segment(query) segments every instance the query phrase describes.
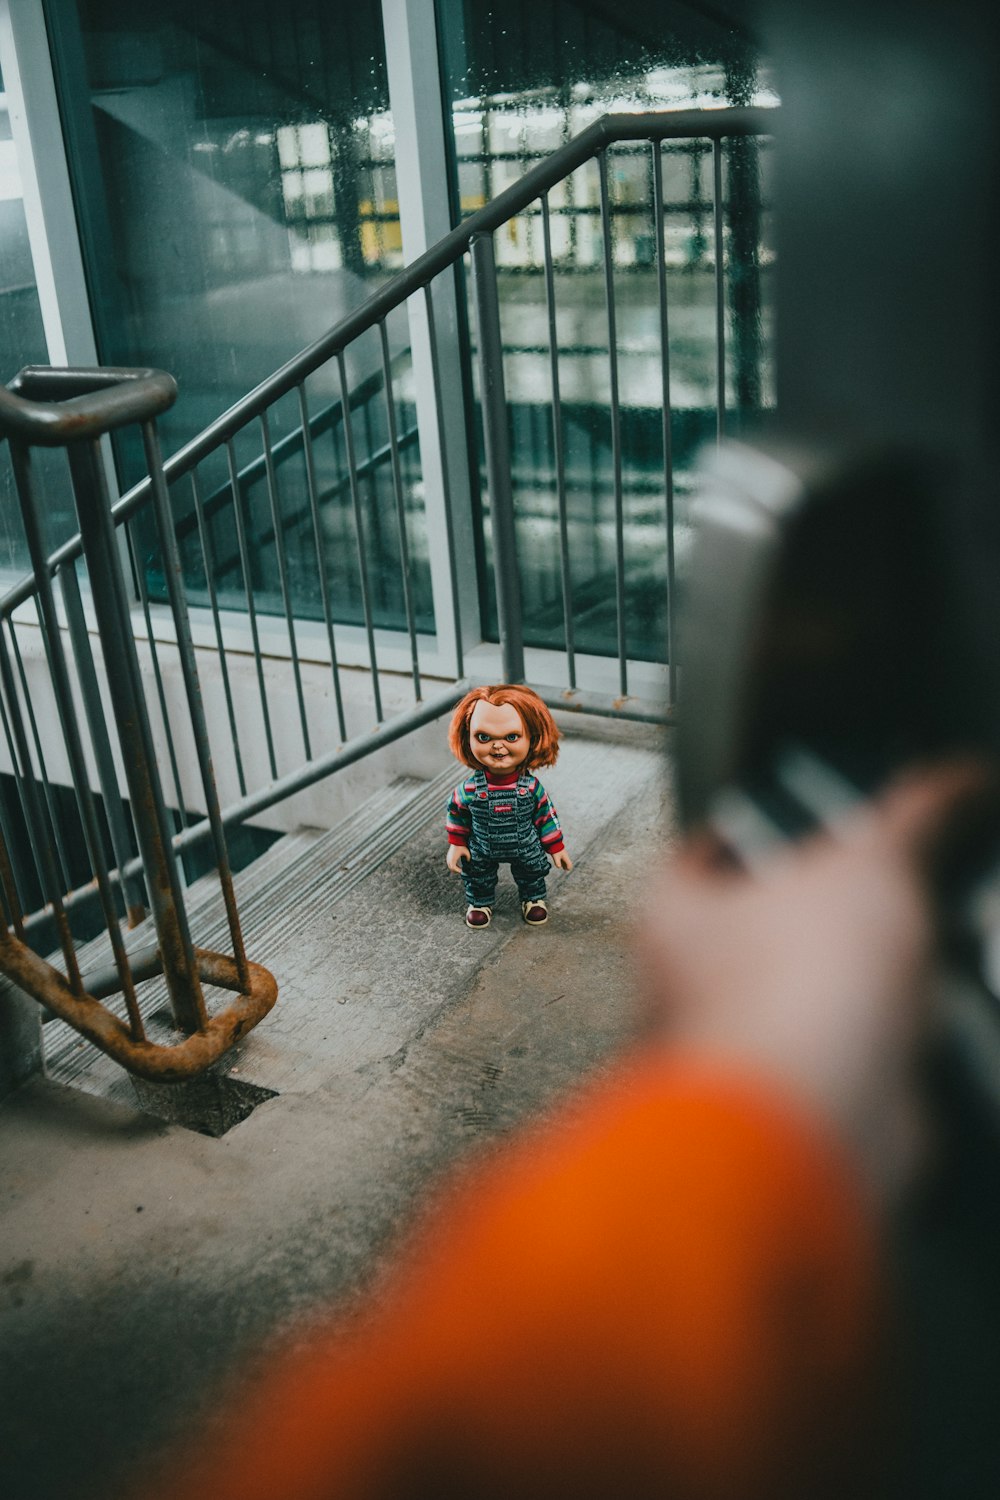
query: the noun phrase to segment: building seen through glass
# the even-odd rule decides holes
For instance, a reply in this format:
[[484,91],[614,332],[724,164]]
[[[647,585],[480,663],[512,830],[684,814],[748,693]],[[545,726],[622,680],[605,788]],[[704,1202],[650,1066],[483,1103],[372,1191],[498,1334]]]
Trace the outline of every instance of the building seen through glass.
[[[201,0],[138,8],[122,0],[83,0],[46,9],[100,362],[166,368],[177,377],[181,398],[160,427],[169,454],[372,294],[405,263],[382,7],[374,0],[334,6],[317,0]],[[621,489],[630,657],[665,659],[665,471],[674,489],[674,548],[682,569],[693,456],[718,429],[718,314],[715,162],[709,139],[621,144],[607,151],[607,234],[597,162],[586,162],[494,235],[526,641],[563,645],[566,585],[557,551],[557,468],[566,494],[568,568],[579,651],[614,650],[615,484]],[[250,581],[260,612],[320,618],[310,483],[319,502],[326,583],[337,622],[360,623],[363,605],[356,506],[364,513],[363,555],[376,625],[397,630],[404,622],[402,547],[407,548],[416,626],[435,629],[428,530],[407,308],[388,316],[385,352],[374,329],[269,410],[266,433],[253,423],[237,439],[173,492],[191,601],[244,613]],[[776,103],[750,31],[679,4],[627,8],[553,0],[499,7],[438,0],[437,16],[452,222],[458,223],[604,114]],[[773,404],[770,326],[771,246],[767,138],[727,140],[721,154],[724,385],[727,431],[758,420]],[[466,407],[484,634],[497,634],[491,575],[491,507],[483,465],[474,319],[465,267],[458,276]],[[5,245],[16,234],[25,274],[0,286],[4,376],[42,355],[27,239],[0,214]],[[658,214],[668,291],[669,431],[664,432]],[[135,567],[154,602],[164,587],[150,539],[135,531]],[[16,570],[24,561],[14,506],[5,497],[0,559]],[[145,473],[141,444],[119,440],[115,457],[123,491]],[[75,528],[71,513],[52,508],[52,545]],[[612,360],[618,395],[617,436],[608,410]],[[233,524],[233,473],[237,475],[242,527]],[[407,523],[402,541],[395,517],[398,485]],[[302,437],[304,410],[312,439],[312,476]]]

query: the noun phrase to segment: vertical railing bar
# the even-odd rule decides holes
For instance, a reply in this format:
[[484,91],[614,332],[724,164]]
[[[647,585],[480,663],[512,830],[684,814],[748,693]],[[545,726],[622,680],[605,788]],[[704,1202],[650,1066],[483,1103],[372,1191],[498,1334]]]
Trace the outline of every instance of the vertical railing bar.
[[0,797],[0,905],[2,909],[5,928],[9,931],[12,925],[19,940],[24,941],[25,935],[23,915],[13,868],[9,855],[8,825],[5,811]]
[[450,480],[448,471],[445,417],[440,374],[440,362],[433,297],[432,283],[425,283],[423,289],[427,323],[428,345],[435,405],[438,450],[441,455],[441,478],[443,507],[456,656],[456,673],[460,679],[464,674],[464,653],[458,583],[458,572]]
[[[132,842],[123,808],[108,732],[108,723],[99,690],[76,572],[76,562],[67,562],[57,568],[58,583],[66,612],[66,628],[76,667],[76,675],[96,770],[117,871],[123,871],[132,856]],[[128,925],[135,928],[145,915],[145,897],[141,881],[122,874],[121,887]],[[16,650],[16,638],[10,630]]]
[[412,595],[410,561],[396,420],[395,403],[389,359],[388,337],[385,320],[381,319],[379,325],[384,389],[391,461],[391,470],[396,507],[405,613],[410,645],[411,664],[415,699],[420,701],[421,693],[417,640]]
[[247,790],[231,686],[214,575],[214,564],[208,528],[195,467],[190,474],[192,499],[196,515],[206,580],[229,723],[231,742],[241,796],[246,796]]
[[176,1023],[192,1033],[203,1030],[208,1021],[172,842],[134,633],[131,601],[124,583],[121,555],[98,442],[72,444],[68,450],[77,513],[112,710],[115,719],[145,882],[157,935],[160,960]]
[[601,563],[600,520],[600,498],[598,488],[598,448],[595,427],[592,422],[586,429],[589,484],[590,516],[589,534],[591,539],[589,559],[591,572],[598,573]]
[[606,150],[602,149],[597,154],[599,170],[605,294],[609,344],[609,390],[611,421],[615,524],[615,564],[617,631],[620,694],[624,697],[628,694],[626,630],[625,625],[624,511],[622,473],[621,431],[616,324],[609,184]]
[[234,513],[244,586],[265,735],[265,739],[272,779],[277,780],[278,772],[263,669],[256,610],[253,595],[252,573],[245,524],[242,509],[242,493],[232,440],[226,442],[228,470],[233,499]]
[[[76,671],[115,860],[119,872],[123,872],[132,857],[132,848],[119,790],[105,714],[90,646],[75,563],[71,562],[60,567],[57,572],[66,615],[67,627],[76,666]],[[121,873],[122,889],[129,926],[136,926],[146,915],[145,894],[139,881]]]
[[653,168],[653,209],[656,250],[661,354],[661,391],[665,505],[667,573],[666,610],[667,614],[668,707],[673,708],[676,700],[675,555],[674,513],[674,473],[672,439],[672,423],[668,293],[667,289],[663,198],[662,145],[656,140],[650,142]]
[[[15,928],[19,936],[24,936],[22,892],[28,893],[30,884],[20,853],[19,842],[15,837],[8,817],[5,799],[0,794],[0,836],[7,852],[9,866],[13,883],[14,904],[12,910]],[[18,762],[5,703],[0,693],[0,718],[8,750],[13,776],[17,785],[18,798],[24,817],[24,796],[17,774]]]
[[[374,557],[379,558],[384,556],[385,551],[378,497],[378,485],[377,464],[373,463],[374,447],[374,437],[372,423],[372,412],[373,398],[369,396],[362,401],[356,402],[353,408],[356,414],[360,414],[364,431],[366,458],[357,468],[359,483],[359,492],[362,479],[367,481],[369,498],[366,513],[369,518],[369,541]],[[374,579],[369,578],[372,585],[373,611],[380,604],[386,609],[388,602],[388,591],[385,569],[376,568]]]
[[58,875],[52,855],[51,846],[46,836],[24,728],[21,716],[5,636],[0,630],[0,679],[7,702],[7,712],[4,716],[5,729],[10,728],[9,748],[33,860],[40,884],[43,902],[51,908],[69,982],[77,996],[84,993],[74,942],[60,894]]
[[549,198],[547,192],[541,195],[544,267],[552,396],[552,429],[555,464],[560,544],[560,557],[568,683],[571,690],[576,689],[575,646],[568,527],[564,439],[562,421],[559,364],[559,354],[550,218]]
[[298,706],[305,758],[310,761],[312,757],[304,692],[291,601],[287,561],[268,417],[266,409],[259,414],[259,424],[262,438],[267,490],[274,534],[278,571]]
[[[135,1040],[142,1040],[144,1034],[132,977],[108,877],[73,700],[67,665],[61,642],[53,590],[32,490],[29,450],[11,440],[10,448],[26,541],[36,581],[36,593],[50,673],[71,774],[84,818],[84,834]],[[52,904],[73,990],[84,993],[75,950],[61,899],[56,892]],[[11,707],[13,687],[10,664],[3,635],[0,631],[0,668]],[[72,449],[68,452],[75,491],[77,476]],[[12,728],[18,733],[18,716],[12,713]],[[42,856],[51,867],[51,855],[47,848]],[[22,764],[27,761],[25,745],[21,750]],[[33,784],[26,781],[31,800]]]
[[144,450],[151,484],[152,504],[176,635],[178,652],[185,689],[192,734],[201,777],[207,816],[210,824],[218,874],[225,904],[239,980],[244,992],[250,992],[251,982],[236,904],[227,844],[223,826],[212,762],[207,722],[198,674],[188,608],[184,589],[180,557],[155,423],[148,420],[142,424]]
[[347,740],[347,733],[335,640],[325,549],[322,533],[322,521],[319,507],[314,454],[307,397],[304,382],[300,382],[297,387],[303,436],[303,450],[307,487],[317,561],[317,569],[324,620],[329,648],[339,730],[341,741]]
[[133,533],[133,521],[125,521],[123,528],[145,622],[158,701],[181,826],[187,829],[189,821],[182,791],[179,767],[169,714],[150,608],[148,590]]
[[488,491],[490,499],[494,573],[503,680],[514,684],[525,680],[522,608],[510,460],[509,419],[504,377],[502,338],[493,235],[474,235],[470,246],[477,322],[480,387]]
[[21,690],[21,697],[26,710],[51,832],[55,847],[63,889],[69,890],[73,883],[70,873],[69,861],[61,829],[61,821],[54,800],[26,673],[12,617],[7,616],[6,621]]
[[712,144],[713,166],[713,218],[715,261],[715,295],[717,364],[716,369],[717,441],[721,442],[725,434],[726,420],[726,400],[724,262],[723,200],[722,181],[722,147],[721,138],[715,138]]
[[372,684],[377,723],[382,724],[383,718],[365,548],[365,540],[360,500],[344,355],[342,350],[337,352],[345,449],[355,523],[355,530],[362,602],[372,675]]

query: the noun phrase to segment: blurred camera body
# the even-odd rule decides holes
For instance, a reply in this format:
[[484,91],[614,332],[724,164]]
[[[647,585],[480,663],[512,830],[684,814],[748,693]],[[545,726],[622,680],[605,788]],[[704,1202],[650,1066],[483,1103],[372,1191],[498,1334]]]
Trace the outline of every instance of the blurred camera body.
[[904,764],[962,751],[996,753],[1000,748],[1000,686],[992,643],[1000,634],[1000,614],[981,589],[951,502],[953,486],[925,458],[892,451],[844,454],[818,446],[761,448],[724,444],[704,462],[693,559],[681,616],[681,680],[676,762],[681,817],[688,826],[707,818],[721,789],[736,786],[753,798],[783,830],[791,834],[813,821],[786,787],[780,768],[787,754],[805,750],[837,772],[860,795],[869,794]]

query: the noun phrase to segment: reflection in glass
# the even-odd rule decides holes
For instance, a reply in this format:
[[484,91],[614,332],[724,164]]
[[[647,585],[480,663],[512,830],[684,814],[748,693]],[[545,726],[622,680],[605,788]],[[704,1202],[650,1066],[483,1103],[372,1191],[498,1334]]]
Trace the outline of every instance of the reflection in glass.
[[[561,443],[568,517],[569,580],[577,650],[613,655],[618,647],[615,602],[615,502],[611,372],[599,172],[590,162],[551,190],[548,199],[559,411],[555,430],[541,202],[495,233],[526,642],[564,646],[564,591],[558,537],[557,446]],[[612,10],[555,0],[536,0],[529,12],[487,9],[465,0],[439,0],[446,70],[451,93],[457,214],[467,215],[604,114],[775,102],[751,35],[666,3],[629,8],[627,23],[616,24]],[[650,146],[616,146],[607,157],[626,584],[628,655],[662,662],[666,653],[666,489],[656,212]],[[677,560],[683,570],[695,455],[717,428],[716,286],[713,157],[709,140],[670,142],[662,147],[662,204],[669,325],[670,444]],[[730,433],[762,419],[772,406],[770,152],[765,142],[732,141],[722,150],[726,423]],[[497,632],[489,567],[484,594],[491,633]],[[489,497],[484,488],[481,516],[489,559]]]
[[[178,378],[179,402],[160,422],[164,452],[170,454],[361,303],[403,262],[379,0],[358,0],[347,9],[316,0],[284,0],[279,12],[261,0],[176,0],[147,20],[130,0],[80,0],[62,12],[61,85],[67,101],[75,97],[76,169],[95,298],[98,343],[105,364],[152,364]],[[255,422],[237,436],[232,448],[248,555],[241,557],[227,453],[216,454],[198,470],[221,604],[246,611],[248,583],[261,611],[284,614],[283,565],[295,615],[319,619],[323,605],[317,578],[299,399],[294,393],[268,412],[268,438],[275,455],[274,495],[268,488],[263,433]],[[377,619],[399,626],[404,614],[398,560],[380,532],[391,475],[385,451],[385,393],[377,338],[348,352],[346,374],[363,506],[370,509],[368,549]],[[341,543],[354,526],[354,508],[345,466],[341,392],[335,363],[312,376],[308,395],[321,541],[325,540],[335,618],[348,623],[357,617],[358,565]],[[408,331],[405,316],[390,319],[391,364],[403,428],[405,505],[412,521],[422,510],[408,393]],[[182,533],[192,600],[207,592],[194,501],[187,480],[172,495]],[[118,442],[117,456],[123,488],[146,472],[141,445],[136,434]],[[429,581],[415,581],[423,622],[430,620]],[[74,94],[72,26],[85,69]],[[158,594],[157,563],[148,556],[151,590]]]
[[[28,236],[23,199],[22,181],[5,98],[0,92],[0,381],[7,383],[26,365],[47,362],[47,349]],[[0,446],[0,570],[21,574],[29,566],[7,444]],[[47,503],[42,516],[48,542],[54,548],[76,529],[63,468],[51,454],[38,454],[35,465],[45,474]]]

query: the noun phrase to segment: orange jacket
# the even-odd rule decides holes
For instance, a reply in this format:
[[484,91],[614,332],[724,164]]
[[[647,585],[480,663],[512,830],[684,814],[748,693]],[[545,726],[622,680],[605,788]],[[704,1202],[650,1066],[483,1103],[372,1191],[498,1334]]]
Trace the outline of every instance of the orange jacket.
[[838,1150],[812,1120],[762,1086],[696,1060],[637,1058],[545,1125],[491,1156],[451,1191],[364,1318],[318,1332],[310,1347],[283,1356],[210,1459],[197,1461],[166,1490],[187,1500],[397,1500],[401,1497],[683,1496],[705,1500],[861,1494],[855,1466],[871,1393],[867,1380],[876,1319],[873,1239],[858,1184]]

